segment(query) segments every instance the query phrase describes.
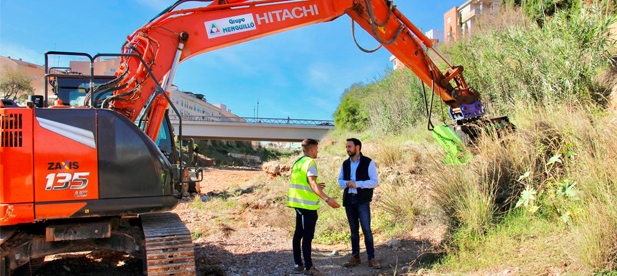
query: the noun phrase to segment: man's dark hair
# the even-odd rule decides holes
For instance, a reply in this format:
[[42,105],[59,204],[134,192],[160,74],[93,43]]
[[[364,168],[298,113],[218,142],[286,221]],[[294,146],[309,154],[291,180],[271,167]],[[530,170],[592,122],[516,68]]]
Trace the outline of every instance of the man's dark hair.
[[318,141],[314,139],[310,139],[310,138],[302,141],[302,149],[304,153],[306,153],[314,146],[318,146]]
[[352,141],[354,144],[354,146],[359,146],[360,151],[362,149],[362,145],[361,141],[355,138],[349,138],[348,140],[347,138],[347,142]]

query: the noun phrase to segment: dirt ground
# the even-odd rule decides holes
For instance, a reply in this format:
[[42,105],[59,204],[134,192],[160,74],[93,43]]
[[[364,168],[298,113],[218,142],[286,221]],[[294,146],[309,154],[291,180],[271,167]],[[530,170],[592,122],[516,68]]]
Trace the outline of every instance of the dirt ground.
[[[291,241],[292,234],[289,230],[288,224],[293,221],[278,221],[282,217],[273,217],[274,212],[269,212],[274,208],[287,208],[283,206],[269,206],[271,207],[251,210],[247,216],[246,212],[230,215],[235,219],[244,223],[240,223],[241,227],[227,225],[222,223],[221,230],[215,234],[202,236],[194,241],[198,268],[201,275],[289,275],[293,264]],[[376,249],[377,259],[383,267],[378,270],[367,267],[366,253],[362,250],[361,257],[364,263],[354,268],[345,268],[341,265],[348,260],[351,248],[350,244],[332,245],[313,244],[313,256],[315,265],[328,275],[336,276],[357,275],[396,275],[400,275],[410,272],[410,264],[426,258],[419,258],[420,253],[429,247],[429,242],[410,238],[399,240],[400,245],[393,247],[388,246],[386,240],[376,240]],[[204,174],[204,180],[201,184],[201,194],[210,194],[228,190],[231,185],[248,181],[265,173],[259,170],[238,168],[239,169],[210,169]],[[181,216],[190,229],[196,227],[191,218],[189,206],[193,199],[185,199],[175,211]],[[215,215],[210,220],[222,219]],[[252,196],[248,194],[243,196]]]
[[[224,211],[202,218],[190,207],[195,198],[222,192],[257,177],[267,177],[263,171],[250,168],[208,168],[201,183],[201,194],[196,194],[182,200],[175,210],[192,232],[207,223],[222,221],[217,226],[217,231],[207,233],[193,240],[195,250],[198,275],[224,275],[228,276],[251,275],[289,275],[293,264],[290,227],[291,220],[274,216],[273,208],[280,208],[278,213],[287,211],[287,207],[274,205],[242,212]],[[364,275],[402,275],[410,272],[410,264],[416,264],[421,259],[426,260],[424,255],[420,258],[420,252],[429,247],[429,242],[410,238],[400,238],[398,246],[388,246],[386,240],[376,240],[376,248],[377,260],[382,264],[382,269],[369,268],[366,261],[366,253],[362,251],[361,256],[363,263],[355,268],[343,268],[341,264],[348,260],[350,252],[350,244],[330,245],[313,244],[313,257],[315,265],[322,271],[331,276]],[[70,275],[111,276],[140,275],[142,268],[142,261],[124,254],[115,253],[86,252],[81,254],[73,254],[47,257],[44,263],[40,263],[20,269],[21,275],[45,275]],[[251,201],[251,189],[241,196]],[[234,221],[234,224],[225,223],[225,219]]]

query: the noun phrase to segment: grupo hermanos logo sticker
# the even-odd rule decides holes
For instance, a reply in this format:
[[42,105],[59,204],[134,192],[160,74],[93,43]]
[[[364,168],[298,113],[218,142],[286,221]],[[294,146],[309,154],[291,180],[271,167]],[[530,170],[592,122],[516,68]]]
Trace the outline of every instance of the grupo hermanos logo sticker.
[[205,22],[205,26],[207,31],[208,38],[212,39],[217,37],[239,33],[248,31],[252,30],[256,30],[256,23],[255,25],[253,14],[247,14],[231,17]]

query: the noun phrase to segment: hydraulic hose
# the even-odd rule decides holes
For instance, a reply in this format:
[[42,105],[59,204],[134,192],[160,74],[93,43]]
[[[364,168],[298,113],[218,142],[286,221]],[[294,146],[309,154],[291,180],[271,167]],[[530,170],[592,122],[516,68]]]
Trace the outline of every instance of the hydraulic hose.
[[370,4],[369,0],[364,0],[370,20],[371,26],[372,31],[374,36],[381,44],[385,45],[389,45],[395,42],[398,38],[400,34],[403,30],[405,28],[403,24],[402,23],[400,27],[397,31],[392,40],[388,41],[385,41],[380,38],[377,31],[376,26],[375,18],[373,12],[372,6]]
[[384,44],[381,44],[376,48],[372,50],[368,50],[359,45],[359,44],[357,41],[355,34],[355,23],[353,19],[351,19],[352,35],[354,41],[357,47],[362,51],[366,53],[373,53],[380,49],[383,45]]

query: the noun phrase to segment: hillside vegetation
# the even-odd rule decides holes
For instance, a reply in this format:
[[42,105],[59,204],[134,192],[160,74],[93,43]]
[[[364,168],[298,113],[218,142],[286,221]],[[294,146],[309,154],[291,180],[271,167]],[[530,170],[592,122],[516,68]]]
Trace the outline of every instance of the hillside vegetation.
[[[614,8],[606,5],[583,5],[583,8],[555,9],[551,16],[544,15],[540,18],[511,6],[498,18],[479,21],[481,30],[472,36],[440,49],[456,64],[464,65],[467,81],[482,94],[482,100],[491,115],[508,114],[518,130],[506,136],[486,135],[469,148],[475,154],[472,160],[462,165],[444,165],[444,155],[426,130],[426,113],[422,84],[409,70],[387,71],[379,80],[356,84],[347,89],[334,116],[339,129],[322,145],[319,159],[321,179],[334,184],[343,159],[345,139],[353,136],[366,142],[362,152],[376,160],[380,174],[380,184],[373,207],[373,226],[379,237],[424,235],[434,243],[431,252],[439,257],[438,261],[424,264],[430,273],[449,274],[516,272],[521,275],[574,274],[612,274],[617,267],[617,118],[611,96],[617,87],[616,41],[610,39],[609,26],[617,21],[617,17],[610,15]],[[346,220],[340,213],[325,209],[321,214],[317,238],[322,242],[343,242],[348,239]],[[444,107],[436,101],[433,122],[444,120]],[[329,186],[328,193],[338,193],[337,187]]]
[[[199,153],[215,160],[217,166],[254,166],[270,160],[284,158],[298,154],[300,150],[294,149],[282,149],[271,147],[264,147],[260,144],[255,147],[250,142],[240,141],[229,141],[207,140],[200,140],[195,142],[199,152]],[[231,156],[230,154],[241,154],[259,157],[261,161],[248,160]],[[184,141],[184,145],[188,145],[188,141]]]

